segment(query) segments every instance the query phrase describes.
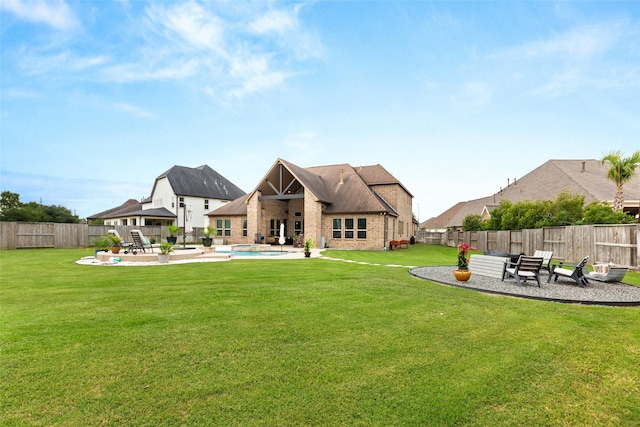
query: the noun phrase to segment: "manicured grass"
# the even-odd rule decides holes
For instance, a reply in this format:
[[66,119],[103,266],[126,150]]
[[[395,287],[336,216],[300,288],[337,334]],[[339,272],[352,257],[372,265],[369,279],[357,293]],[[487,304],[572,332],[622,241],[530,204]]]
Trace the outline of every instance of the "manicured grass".
[[633,426],[640,424],[640,309],[556,304],[489,295],[440,285],[411,277],[405,268],[389,268],[383,264],[414,265],[454,264],[455,249],[416,245],[400,252],[367,252],[332,251],[331,257],[351,257],[384,265],[374,266],[315,259],[285,261],[255,260],[148,267],[100,267],[75,265],[74,261],[93,252],[89,250],[29,250],[0,252],[1,292],[1,425],[266,425],[404,425],[520,426],[524,425]]

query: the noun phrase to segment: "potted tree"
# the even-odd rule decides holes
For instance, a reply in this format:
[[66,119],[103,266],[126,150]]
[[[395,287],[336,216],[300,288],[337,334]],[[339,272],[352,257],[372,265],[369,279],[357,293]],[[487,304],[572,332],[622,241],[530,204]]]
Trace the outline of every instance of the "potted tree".
[[122,240],[119,236],[109,233],[108,233],[104,235],[108,240],[110,245],[110,249],[113,254],[117,254],[120,252],[122,245]]
[[213,226],[208,226],[204,228],[203,233],[203,235],[206,237],[202,237],[203,246],[208,247],[212,246],[213,239],[210,234],[216,234],[216,230]]
[[169,262],[170,254],[173,250],[173,246],[174,245],[169,242],[162,242],[158,247],[160,251],[158,255],[158,259],[159,263],[161,263],[165,264]]
[[311,252],[310,251],[314,246],[314,241],[312,237],[308,237],[304,242],[304,251],[305,257],[310,257]]
[[177,235],[180,231],[180,227],[174,224],[171,224],[167,226],[167,230],[169,234],[166,241],[172,244],[176,244],[177,242]]

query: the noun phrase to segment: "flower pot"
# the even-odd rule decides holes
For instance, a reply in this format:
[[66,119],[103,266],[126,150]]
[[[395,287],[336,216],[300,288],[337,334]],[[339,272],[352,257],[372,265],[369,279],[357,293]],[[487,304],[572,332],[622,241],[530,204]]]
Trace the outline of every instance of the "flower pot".
[[178,243],[177,242],[177,237],[173,236],[170,236],[166,237],[167,242],[174,244]]
[[168,263],[169,262],[170,254],[158,254],[158,262],[164,264]]
[[209,237],[203,237],[202,240],[203,246],[208,247],[210,247],[211,246],[213,242],[213,238]]
[[305,257],[309,258],[311,254],[311,252],[305,251],[304,253]]
[[120,246],[112,246],[111,248],[111,252],[114,254],[118,254],[120,252],[121,248]]
[[465,282],[469,280],[471,273],[469,270],[454,270],[454,277],[455,277],[457,281]]

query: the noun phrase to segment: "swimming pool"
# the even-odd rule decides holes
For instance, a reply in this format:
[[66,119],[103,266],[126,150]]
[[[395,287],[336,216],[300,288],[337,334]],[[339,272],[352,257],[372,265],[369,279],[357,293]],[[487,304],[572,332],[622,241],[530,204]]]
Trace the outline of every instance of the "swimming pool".
[[217,250],[216,253],[229,253],[236,257],[245,257],[268,256],[279,256],[288,254],[290,252],[284,251],[280,252],[280,251],[227,251],[221,251]]

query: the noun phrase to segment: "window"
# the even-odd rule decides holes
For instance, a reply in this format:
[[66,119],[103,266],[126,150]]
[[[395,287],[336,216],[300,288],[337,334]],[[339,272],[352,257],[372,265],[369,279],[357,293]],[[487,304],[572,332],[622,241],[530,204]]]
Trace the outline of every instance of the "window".
[[209,201],[210,200],[206,199],[204,201],[204,208],[205,210],[209,210]]
[[275,236],[279,235],[280,227],[280,220],[272,219],[270,221],[270,236]]
[[216,222],[216,236],[231,236],[231,220],[229,219],[217,219]]
[[332,237],[335,239],[341,239],[342,237],[342,222],[341,218],[334,218],[333,221],[333,230]]
[[302,221],[297,220],[295,221],[294,222],[294,234],[297,235],[301,234],[303,231],[303,225]]
[[354,222],[353,218],[345,218],[344,222],[345,222],[344,238],[347,239],[353,239],[354,237]]
[[404,223],[403,221],[399,221],[398,224],[398,231],[400,236],[402,236],[404,233]]
[[247,235],[247,223],[248,225],[247,219],[243,219],[242,222],[242,236],[246,237]]
[[358,225],[357,238],[360,239],[366,239],[367,235],[366,228],[366,218],[359,218],[358,221]]
[[179,197],[179,207],[181,207],[181,208],[185,206],[184,203],[184,197]]

